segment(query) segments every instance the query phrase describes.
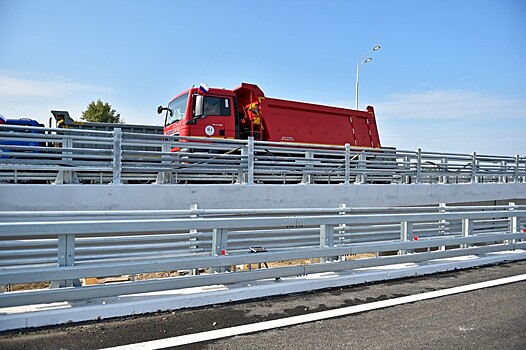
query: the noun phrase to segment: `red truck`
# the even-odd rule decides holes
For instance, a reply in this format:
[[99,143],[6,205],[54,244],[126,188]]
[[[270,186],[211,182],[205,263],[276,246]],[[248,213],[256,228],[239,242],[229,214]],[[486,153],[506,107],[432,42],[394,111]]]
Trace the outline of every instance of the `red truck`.
[[168,135],[198,137],[236,139],[246,139],[251,135],[255,140],[333,145],[342,145],[348,143],[352,146],[379,148],[381,146],[373,107],[369,106],[363,111],[266,97],[261,89],[255,84],[244,83],[232,90],[217,88],[209,88],[203,85],[198,88],[193,87],[179,94],[165,107],[159,106],[158,113],[166,111],[164,133]]

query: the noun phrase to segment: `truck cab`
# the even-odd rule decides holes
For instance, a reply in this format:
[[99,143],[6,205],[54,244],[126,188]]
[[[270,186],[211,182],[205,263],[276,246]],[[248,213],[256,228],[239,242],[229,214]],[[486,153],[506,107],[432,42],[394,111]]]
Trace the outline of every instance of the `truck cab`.
[[230,90],[211,88],[205,93],[196,88],[192,88],[181,93],[171,100],[167,107],[158,107],[159,114],[166,110],[165,114],[164,131],[165,135],[231,139],[236,138],[236,114],[237,102],[235,94]]

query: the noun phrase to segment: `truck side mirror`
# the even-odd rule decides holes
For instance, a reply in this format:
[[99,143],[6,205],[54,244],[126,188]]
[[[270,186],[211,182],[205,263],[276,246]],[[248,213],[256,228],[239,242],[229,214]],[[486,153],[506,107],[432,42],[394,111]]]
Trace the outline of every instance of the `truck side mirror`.
[[198,95],[194,95],[195,99],[195,103],[194,116],[196,118],[203,116],[204,112],[204,96],[197,94]]
[[173,112],[170,108],[166,107],[159,106],[157,109],[157,113],[160,114],[165,110],[169,111],[170,116],[173,116]]

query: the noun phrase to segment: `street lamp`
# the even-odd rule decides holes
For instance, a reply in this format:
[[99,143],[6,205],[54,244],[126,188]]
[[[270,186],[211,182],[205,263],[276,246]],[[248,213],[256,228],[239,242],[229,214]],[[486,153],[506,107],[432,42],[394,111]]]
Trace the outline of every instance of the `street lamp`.
[[371,51],[364,55],[357,61],[356,68],[356,91],[355,95],[356,109],[358,109],[358,96],[359,76],[359,70],[362,66],[371,61],[372,61],[372,57],[365,58],[369,55],[375,51],[379,50],[380,46],[376,45]]

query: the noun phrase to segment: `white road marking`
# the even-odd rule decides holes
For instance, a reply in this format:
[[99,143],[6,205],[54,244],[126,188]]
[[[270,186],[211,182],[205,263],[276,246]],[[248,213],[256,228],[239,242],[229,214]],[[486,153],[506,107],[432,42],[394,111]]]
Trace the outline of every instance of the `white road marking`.
[[146,350],[161,349],[235,336],[273,329],[338,317],[394,306],[451,295],[507,284],[526,280],[526,274],[510,277],[440,290],[369,303],[313,313],[251,324],[220,329],[156,340],[108,348],[102,350]]

